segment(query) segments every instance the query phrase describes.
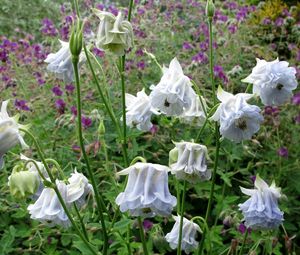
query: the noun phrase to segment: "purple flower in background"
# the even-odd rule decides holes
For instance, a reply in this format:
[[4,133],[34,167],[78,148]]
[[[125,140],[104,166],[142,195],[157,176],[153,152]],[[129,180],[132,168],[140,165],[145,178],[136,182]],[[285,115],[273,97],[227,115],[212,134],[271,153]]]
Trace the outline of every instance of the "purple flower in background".
[[228,27],[228,31],[232,34],[236,33],[237,29],[237,25],[235,24],[230,24]]
[[101,11],[103,11],[105,7],[104,4],[96,4],[96,6],[95,7]]
[[286,147],[282,147],[280,148],[279,148],[277,152],[280,157],[282,157],[287,158],[288,156],[288,149]]
[[72,94],[75,88],[75,86],[71,84],[67,84],[65,87],[65,90],[70,94]]
[[182,46],[183,49],[186,50],[191,50],[193,48],[192,44],[188,42],[184,42]]
[[146,66],[145,62],[142,60],[143,61],[139,61],[137,64],[137,68],[140,70],[144,70]]
[[97,56],[101,58],[105,56],[105,52],[102,50],[96,47],[93,48],[93,53]]
[[135,53],[137,57],[138,55],[140,57],[144,55],[144,53],[142,49],[138,49],[138,51],[137,49]]
[[292,98],[292,103],[295,105],[300,105],[300,92],[296,93]]
[[267,115],[277,116],[279,113],[279,108],[275,106],[265,106],[264,110],[264,114]]
[[197,62],[195,63],[199,63],[201,64],[206,63],[208,62],[208,58],[206,54],[202,52],[199,52],[199,53],[195,55],[192,57],[192,61]]
[[254,175],[250,177],[251,181],[254,183],[255,183],[256,177],[256,175]]
[[71,106],[71,110],[70,108],[71,111],[74,116],[77,116],[77,107],[75,106]]
[[222,80],[223,80],[223,81],[225,84],[228,83],[228,79],[226,75],[223,70],[222,66],[217,65],[215,66],[214,67],[214,73],[215,77],[217,77]]
[[112,13],[113,15],[117,16],[119,11],[118,10],[117,8],[113,6],[109,6],[108,9],[108,11]]
[[64,113],[66,104],[64,100],[63,99],[59,99],[55,101],[55,106],[59,113],[62,114]]
[[149,220],[145,219],[143,222],[143,227],[145,231],[147,231],[151,230],[151,229],[153,226],[153,222]]
[[247,229],[248,228],[242,223],[241,223],[238,228],[238,231],[242,234],[243,234],[247,231],[246,230],[249,232],[247,233],[251,233],[251,231],[252,231],[250,227]]
[[153,124],[151,128],[150,129],[151,134],[154,135],[158,132],[159,129],[158,126]]
[[265,25],[270,25],[271,23],[272,22],[270,18],[264,18],[262,22],[264,26]]
[[54,25],[52,21],[53,20],[47,19],[49,18],[44,18],[42,21],[42,26],[41,31],[44,35],[51,36],[56,36],[58,34],[57,30]]
[[138,15],[142,15],[145,14],[145,9],[140,7],[137,9],[137,11]]
[[208,42],[204,41],[206,42],[200,42],[199,46],[201,50],[206,51],[208,50],[209,46]]
[[81,120],[82,124],[85,129],[91,126],[92,124],[92,119],[88,117],[82,116]]
[[15,106],[18,110],[29,111],[30,111],[30,109],[27,105],[27,102],[25,100],[21,100],[15,99],[15,103],[14,101]]
[[282,26],[284,23],[284,19],[280,17],[275,20],[275,25],[278,27]]
[[52,92],[53,92],[55,96],[62,96],[63,92],[59,86],[56,86],[52,88]]

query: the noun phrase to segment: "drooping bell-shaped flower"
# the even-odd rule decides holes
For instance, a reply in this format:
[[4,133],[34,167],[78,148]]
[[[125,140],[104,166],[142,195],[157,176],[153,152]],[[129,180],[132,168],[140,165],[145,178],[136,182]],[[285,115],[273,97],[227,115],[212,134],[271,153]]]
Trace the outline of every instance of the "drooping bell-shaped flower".
[[203,105],[203,107],[200,100],[200,99],[198,95],[196,95],[193,97],[190,98],[192,99],[190,108],[184,110],[184,111],[180,117],[179,117],[181,121],[185,123],[194,124],[197,126],[203,126],[204,123],[206,119],[205,113],[207,106],[204,98],[202,96],[201,98]]
[[212,120],[220,122],[220,132],[222,136],[230,140],[235,142],[239,142],[250,139],[258,131],[260,127],[260,123],[263,121],[263,117],[260,113],[260,108],[254,105],[247,104],[247,101],[253,96],[252,94],[240,93],[236,95],[226,92],[219,87],[218,89],[217,96],[221,103],[217,109],[215,113],[211,118]]
[[[191,142],[180,142],[175,144],[176,147],[170,152],[170,166],[172,174],[176,174],[176,178],[180,179],[185,180],[191,183],[194,183],[211,179],[211,172],[207,166],[207,160],[208,156],[207,147],[203,145],[198,144]],[[175,153],[175,157],[173,156]]]
[[277,106],[286,103],[292,96],[292,91],[297,88],[296,71],[295,67],[289,67],[289,63],[285,61],[279,61],[278,58],[276,60],[269,62],[257,58],[257,63],[252,72],[249,76],[242,80],[243,82],[252,83],[253,85],[253,93],[259,95],[261,99],[263,104],[268,106],[277,105]]
[[117,17],[110,13],[109,12],[101,11],[97,9],[93,9],[95,15],[97,15],[100,20],[100,24],[98,30],[96,42],[96,46],[99,48],[110,51],[119,56],[125,55],[125,51],[132,47],[133,47],[133,29],[131,23],[128,21],[124,20],[123,16],[121,12],[118,13]]
[[278,227],[283,221],[283,213],[278,207],[278,200],[281,196],[281,189],[277,187],[274,182],[270,186],[263,180],[257,175],[254,185],[256,189],[246,189],[241,187],[241,192],[251,197],[247,201],[242,204],[239,204],[239,208],[242,212],[245,220],[245,224],[248,228],[257,229],[273,229]]
[[25,198],[28,196],[35,194],[38,189],[40,185],[39,177],[37,172],[30,171],[26,170],[22,170],[23,166],[22,164],[14,167],[14,168],[11,175],[9,176],[8,181],[8,186],[10,187],[10,191],[12,196],[20,199],[21,198]]
[[[74,81],[74,73],[72,61],[72,55],[70,51],[70,49],[69,42],[65,42],[60,40],[59,41],[61,44],[61,48],[58,52],[54,53],[50,53],[44,61],[48,63],[47,70],[56,74],[57,77],[67,83]],[[81,66],[85,61],[85,58],[83,53],[81,53],[79,57],[79,64],[77,65]]]
[[28,147],[23,138],[23,134],[20,132],[19,128],[25,128],[23,129],[29,128],[23,125],[18,124],[18,116],[12,117],[9,116],[7,112],[7,107],[9,100],[2,102],[1,110],[0,115],[0,170],[3,166],[3,157],[5,153],[18,144],[21,144],[22,148],[28,148]]
[[167,216],[171,214],[173,208],[176,204],[177,201],[175,197],[170,194],[168,186],[168,173],[170,169],[166,166],[148,163],[137,163],[118,173],[118,175],[129,175],[127,185],[124,192],[120,193],[116,198],[116,202],[120,207],[121,212],[129,211],[132,216],[139,216],[152,217],[156,215]]
[[[196,231],[201,232],[201,230],[199,226],[195,223],[183,217],[182,235],[181,248],[183,250],[188,254],[192,251],[197,248],[198,244],[199,243],[195,240],[197,233],[198,232]],[[169,233],[165,236],[166,240],[169,244],[172,249],[176,249],[178,247],[179,239],[180,220],[180,216],[173,216],[175,223],[170,233]]]
[[150,95],[150,98],[152,106],[168,116],[179,116],[186,110],[190,108],[192,104],[192,100],[196,95],[194,91],[190,80],[183,72],[179,62],[175,57],[170,63],[169,68],[163,67],[163,75],[159,83],[155,86],[151,86],[152,91]]
[[148,97],[143,89],[142,91],[138,92],[136,97],[130,94],[126,94],[126,123],[127,123],[129,127],[135,127],[140,130],[146,131],[150,130],[152,126],[151,119],[152,114],[159,114],[152,106],[149,97]]
[[72,176],[68,179],[67,190],[67,203],[70,204],[74,202],[80,206],[84,205],[87,195],[93,193],[93,189],[91,184],[89,183],[87,178],[81,173],[78,173],[76,169],[75,168],[75,172],[70,175]]
[[[27,208],[32,218],[44,223],[48,223],[51,225],[60,225],[64,227],[70,226],[70,222],[57,196],[54,189],[46,187],[43,190],[41,194],[34,204],[29,205]],[[65,202],[67,201],[67,185],[62,181],[56,179],[56,184],[59,191],[62,197]]]

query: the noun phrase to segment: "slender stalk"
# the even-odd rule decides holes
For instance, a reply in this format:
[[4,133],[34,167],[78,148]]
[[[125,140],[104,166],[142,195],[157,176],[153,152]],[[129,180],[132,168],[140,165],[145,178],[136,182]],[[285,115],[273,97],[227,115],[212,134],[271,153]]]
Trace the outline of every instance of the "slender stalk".
[[245,234],[244,236],[242,245],[240,250],[239,255],[242,255],[243,254],[243,250],[245,245],[248,234],[248,229],[246,229]]
[[[97,253],[95,250],[81,232],[71,215],[56,185],[56,184],[55,180],[47,163],[39,144],[35,138],[31,133],[30,131],[21,128],[19,129],[22,133],[23,132],[29,136],[33,142],[37,150],[37,152],[45,168],[53,186],[53,188],[64,210],[74,229],[76,230],[77,234],[87,247],[93,254],[97,255]],[[39,169],[37,168],[41,176],[43,176]]]
[[[216,174],[218,165],[219,154],[220,148],[220,136],[218,123],[216,121],[215,126],[215,132],[216,146],[214,162],[214,166],[213,170],[211,187],[209,199],[208,203],[205,217],[205,221],[208,222],[208,219],[211,213],[212,202],[214,197],[214,190],[216,178]],[[213,94],[213,98],[214,106],[217,104],[217,99],[215,85],[214,81],[213,62],[213,44],[212,23],[212,17],[208,17],[209,33],[209,42],[210,54],[209,58],[210,72],[210,76]],[[198,252],[198,255],[202,255],[206,233],[206,228],[203,232],[203,233],[201,241]]]
[[139,227],[140,237],[142,242],[144,255],[148,255],[149,254],[148,251],[146,242],[144,232],[142,220],[142,219],[139,215],[138,220]]
[[78,208],[76,204],[77,203],[73,203],[76,213],[79,219],[81,225],[82,231],[86,239],[89,240],[89,239],[86,229],[85,225],[81,216]]
[[183,218],[185,207],[185,196],[187,183],[184,179],[184,186],[182,194],[181,207],[180,214],[180,218],[179,235],[177,251],[177,255],[181,255],[182,238]]
[[98,190],[98,187],[96,183],[94,175],[90,166],[89,160],[86,153],[84,145],[82,130],[81,113],[81,101],[80,84],[78,68],[78,56],[77,58],[73,56],[72,60],[74,72],[76,83],[77,101],[78,133],[79,140],[82,153],[87,169],[90,180],[93,187],[96,201],[99,212],[100,219],[103,232],[104,241],[103,248],[103,255],[107,255],[108,243],[108,237],[106,229],[105,221],[103,211],[104,210],[103,205],[104,203],[102,198]]
[[129,7],[128,16],[128,20],[130,23],[131,19],[133,6],[134,1],[132,0],[130,0]]

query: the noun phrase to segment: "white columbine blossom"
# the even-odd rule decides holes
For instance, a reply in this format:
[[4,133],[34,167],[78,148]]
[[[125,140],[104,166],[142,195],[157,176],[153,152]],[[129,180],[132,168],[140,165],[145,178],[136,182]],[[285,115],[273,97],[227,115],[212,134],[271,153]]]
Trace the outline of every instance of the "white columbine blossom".
[[163,113],[170,116],[179,116],[186,110],[190,108],[192,103],[192,99],[196,95],[193,89],[189,77],[185,76],[180,65],[180,64],[175,57],[170,63],[169,68],[163,67],[163,75],[159,83],[155,86],[151,86],[152,91],[150,95],[151,104],[155,108],[159,110]]
[[[46,187],[43,190],[41,194],[34,204],[29,205],[27,208],[30,214],[32,219],[35,219],[45,223],[50,223],[50,225],[61,225],[64,227],[70,226],[70,222],[57,196],[54,189]],[[62,181],[56,179],[56,184],[59,191],[62,197],[65,202],[67,201],[67,185]]]
[[292,91],[297,88],[296,71],[295,67],[289,67],[289,63],[285,61],[279,61],[278,58],[276,60],[269,62],[257,58],[257,64],[253,69],[251,74],[242,81],[253,84],[253,93],[259,95],[264,105],[280,105],[286,102],[290,99],[292,95]]
[[260,113],[260,108],[254,105],[250,105],[246,102],[253,96],[252,94],[240,93],[236,95],[223,91],[220,86],[218,89],[217,96],[221,103],[217,109],[215,113],[211,118],[212,120],[220,122],[220,132],[222,136],[232,141],[237,142],[242,142],[240,141],[251,139],[254,133],[258,132],[260,127],[260,123],[263,121],[263,117]]
[[[207,160],[208,156],[207,147],[203,145],[198,144],[191,142],[180,142],[175,144],[175,148],[170,151],[170,166],[172,174],[176,174],[176,178],[186,180],[191,183],[195,183],[200,181],[209,180],[211,177],[211,172],[207,166]],[[174,159],[173,157],[174,153],[175,155]]]
[[198,95],[196,95],[191,97],[192,101],[190,108],[184,110],[184,111],[180,117],[179,117],[183,122],[188,123],[194,124],[198,126],[203,126],[204,123],[206,119],[205,112],[207,108],[207,106],[204,98],[201,95],[202,104],[203,102],[203,108],[200,99]]
[[177,201],[175,197],[170,194],[168,186],[168,173],[170,169],[166,166],[148,163],[137,163],[118,173],[118,175],[129,175],[127,185],[124,192],[120,193],[116,198],[116,202],[120,207],[121,212],[129,211],[132,216],[138,216],[153,217],[156,215],[167,216],[171,214],[173,208],[176,204]]
[[140,130],[146,131],[150,130],[152,126],[151,119],[152,114],[159,114],[151,105],[151,104],[148,94],[147,96],[143,88],[143,90],[139,92],[138,92],[136,97],[130,94],[126,94],[126,123],[127,123],[129,127],[135,127]]
[[[54,53],[50,53],[44,61],[48,63],[47,70],[51,71],[51,72],[55,73],[58,78],[64,80],[64,82],[69,83],[73,81],[74,81],[74,74],[72,60],[72,56],[70,51],[69,42],[65,42],[60,40],[59,41],[61,44],[61,48],[58,52]],[[79,65],[80,67],[85,60],[85,57],[83,53],[81,53],[79,57]]]
[[133,29],[131,23],[123,18],[123,16],[121,12],[118,13],[117,17],[112,14],[108,12],[102,11],[96,10],[98,9],[93,9],[94,13],[98,16],[100,20],[100,24],[98,30],[96,42],[97,47],[101,48],[105,50],[108,50],[120,56],[124,55],[126,50],[133,47]]
[[[201,232],[201,230],[199,226],[195,223],[183,217],[182,238],[181,245],[181,249],[185,251],[188,255],[191,251],[197,248],[198,244],[199,243],[195,240],[197,232]],[[176,221],[170,233],[169,233],[165,236],[166,240],[169,244],[172,249],[176,249],[178,246],[179,238],[180,220],[180,216],[173,216],[174,220]]]
[[28,148],[23,138],[23,133],[22,135],[18,128],[22,128],[26,129],[26,126],[21,125],[17,123],[18,119],[18,116],[12,117],[9,116],[7,112],[7,107],[9,100],[2,102],[1,110],[0,115],[0,170],[3,166],[3,157],[6,152],[18,144],[21,144],[22,148]]
[[70,175],[72,176],[68,179],[67,190],[67,198],[66,203],[70,204],[74,202],[80,206],[84,205],[87,195],[93,193],[93,189],[91,184],[89,184],[88,180],[82,173],[78,173],[75,168],[75,172]]
[[241,192],[251,197],[247,201],[242,204],[239,204],[239,207],[242,212],[244,216],[245,221],[245,225],[254,229],[273,229],[278,227],[283,221],[283,213],[278,207],[278,200],[281,196],[281,189],[277,187],[274,182],[270,186],[263,180],[257,175],[254,185],[256,189],[246,189],[241,187]]

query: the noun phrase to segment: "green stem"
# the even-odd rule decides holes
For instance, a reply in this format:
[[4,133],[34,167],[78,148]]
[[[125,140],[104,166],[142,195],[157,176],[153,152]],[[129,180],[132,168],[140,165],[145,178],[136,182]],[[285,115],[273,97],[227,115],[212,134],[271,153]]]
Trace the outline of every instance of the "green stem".
[[76,204],[77,203],[73,203],[76,213],[79,219],[81,225],[82,231],[86,239],[89,240],[89,239],[86,229],[85,225],[81,216],[78,208]]
[[146,243],[144,231],[143,226],[142,219],[139,215],[138,220],[139,227],[140,237],[142,242],[144,255],[148,255],[147,245]]
[[184,185],[182,195],[181,205],[180,216],[180,220],[179,235],[177,251],[177,255],[181,255],[182,234],[183,222],[183,218],[185,207],[185,196],[187,183],[185,179],[184,181]]
[[56,185],[55,179],[54,178],[48,165],[41,149],[37,141],[33,135],[28,130],[20,128],[19,131],[23,132],[29,136],[33,142],[37,150],[37,152],[44,166],[51,181],[51,182],[54,186],[54,190],[64,210],[74,229],[76,230],[77,234],[87,247],[93,254],[97,255],[97,253],[86,238],[83,236],[77,225],[73,219]]
[[[214,166],[212,176],[212,180],[210,194],[207,208],[205,217],[205,221],[208,222],[208,219],[211,213],[211,209],[214,196],[214,190],[217,172],[218,163],[220,146],[220,136],[218,123],[216,121],[215,126],[215,132],[216,146],[214,162]],[[209,58],[210,70],[210,76],[213,94],[213,97],[214,107],[217,103],[217,98],[214,80],[213,63],[213,43],[212,24],[212,17],[208,18],[209,30],[209,42],[210,54]],[[206,233],[206,228],[203,232],[203,233],[201,241],[198,252],[198,255],[202,255]]]
[[79,18],[80,18],[80,14],[79,9],[78,0],[74,0],[74,5],[76,13],[78,17]]
[[244,236],[242,245],[240,250],[239,255],[242,255],[243,254],[243,250],[245,245],[248,234],[248,229],[246,229],[245,234]]
[[128,20],[130,23],[131,19],[133,6],[134,1],[132,0],[130,0],[129,8],[128,15]]
[[105,221],[103,211],[104,210],[103,205],[104,203],[102,198],[98,190],[98,187],[96,183],[94,175],[90,166],[89,160],[86,153],[84,145],[82,130],[81,113],[81,101],[80,84],[78,68],[78,57],[76,57],[72,56],[72,60],[74,72],[76,83],[77,101],[78,133],[79,140],[82,153],[87,169],[90,180],[93,187],[96,201],[99,212],[100,219],[104,238],[103,253],[103,255],[107,255],[108,243],[108,237],[106,229]]

